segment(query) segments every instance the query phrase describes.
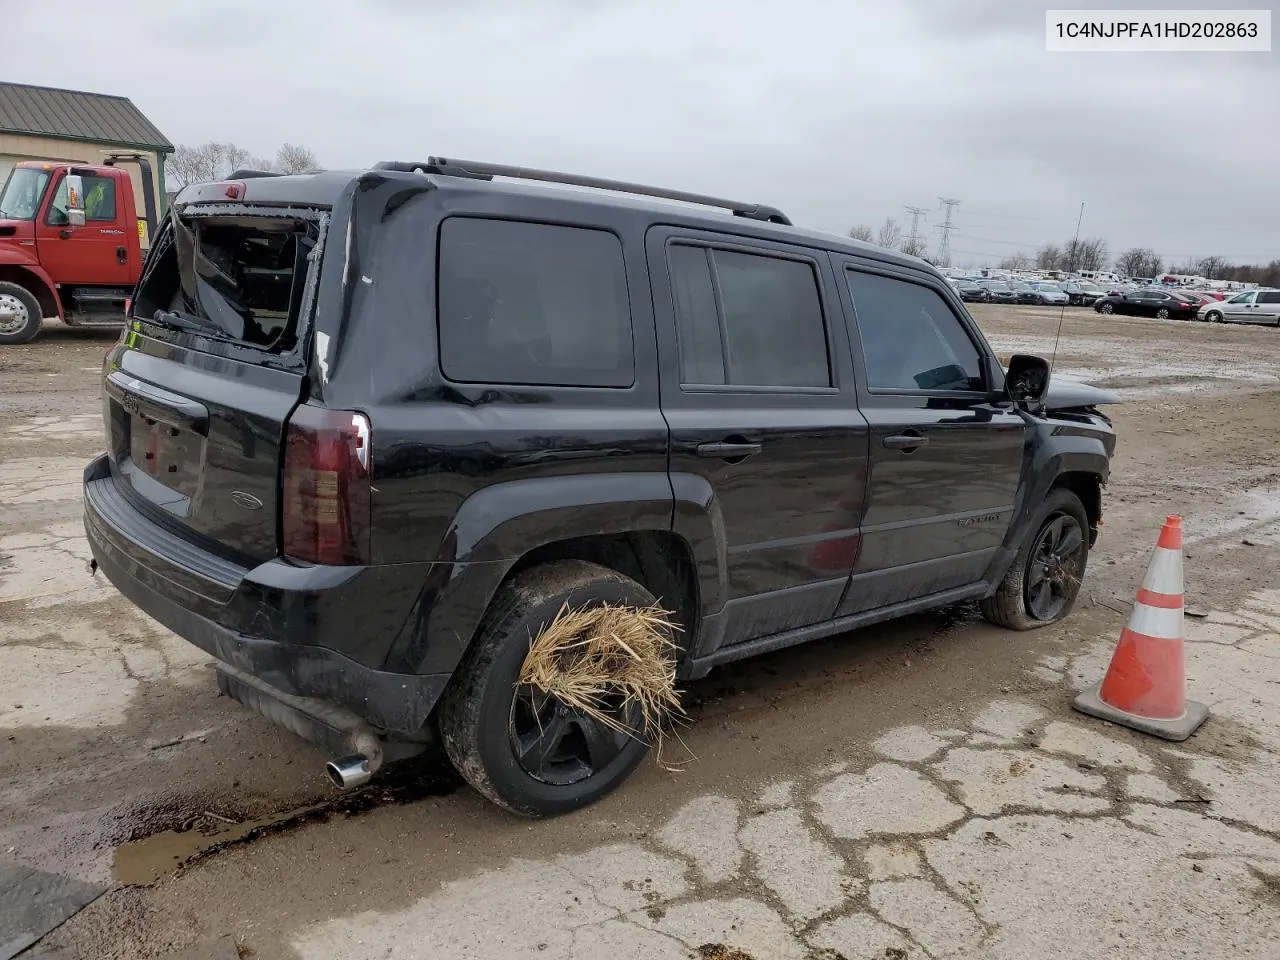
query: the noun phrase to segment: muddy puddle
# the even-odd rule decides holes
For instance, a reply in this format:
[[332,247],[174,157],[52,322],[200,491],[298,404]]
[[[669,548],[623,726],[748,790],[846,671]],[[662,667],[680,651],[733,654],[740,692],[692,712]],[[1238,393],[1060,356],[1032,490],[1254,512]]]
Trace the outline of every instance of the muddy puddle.
[[192,810],[183,818],[181,828],[165,830],[120,844],[115,848],[112,866],[112,879],[125,886],[149,886],[184,868],[235,845],[248,843],[337,815],[359,815],[381,806],[406,803],[454,792],[462,782],[446,764],[424,763],[389,767],[377,780],[365,787],[308,804],[242,821],[210,810]]

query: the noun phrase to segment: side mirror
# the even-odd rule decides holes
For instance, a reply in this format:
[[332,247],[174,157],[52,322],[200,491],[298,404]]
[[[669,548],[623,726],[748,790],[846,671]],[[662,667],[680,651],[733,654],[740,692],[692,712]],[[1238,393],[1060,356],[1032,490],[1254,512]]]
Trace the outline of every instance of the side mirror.
[[82,176],[72,174],[65,177],[67,192],[67,216],[69,225],[75,227],[84,226],[86,222],[86,214],[84,204],[83,184]]
[[1038,356],[1015,354],[1010,359],[1005,379],[1005,392],[1007,397],[1016,404],[1025,404],[1037,407],[1044,399],[1047,393],[1050,375],[1049,363]]

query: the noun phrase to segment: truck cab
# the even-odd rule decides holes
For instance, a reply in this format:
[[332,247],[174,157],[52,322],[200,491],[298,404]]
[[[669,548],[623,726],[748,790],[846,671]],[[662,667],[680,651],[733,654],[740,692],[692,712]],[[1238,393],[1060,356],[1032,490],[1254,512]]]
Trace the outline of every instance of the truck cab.
[[42,318],[55,316],[69,325],[115,326],[123,323],[126,302],[141,273],[145,251],[143,244],[155,222],[154,203],[147,190],[145,215],[140,217],[130,176],[116,164],[125,160],[141,164],[144,184],[150,183],[150,166],[143,158],[121,155],[100,166],[26,161],[15,166],[0,193],[0,345],[26,342],[38,335]]

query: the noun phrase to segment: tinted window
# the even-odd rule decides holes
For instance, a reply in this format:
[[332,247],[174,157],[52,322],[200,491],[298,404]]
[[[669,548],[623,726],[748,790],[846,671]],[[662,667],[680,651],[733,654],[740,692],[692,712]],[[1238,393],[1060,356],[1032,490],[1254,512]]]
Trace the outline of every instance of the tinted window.
[[446,220],[441,228],[438,289],[438,317],[442,371],[451,379],[462,382],[627,387],[633,382],[632,333],[621,244],[613,234],[604,231],[530,223],[454,217]]
[[670,250],[670,264],[678,321],[682,383],[754,386],[824,387],[832,385],[826,334],[816,273],[810,263],[767,256],[675,244]]
[[979,353],[957,317],[939,294],[928,287],[884,276],[847,271],[867,370],[868,383],[871,388],[913,390],[982,390],[984,385]]
[[1257,299],[1257,303],[1276,304],[1280,304],[1280,292],[1263,292],[1258,294]]
[[725,384],[725,379],[721,332],[707,248],[675,244],[669,251],[669,259],[677,319],[677,332],[680,360],[681,382],[688,384]]

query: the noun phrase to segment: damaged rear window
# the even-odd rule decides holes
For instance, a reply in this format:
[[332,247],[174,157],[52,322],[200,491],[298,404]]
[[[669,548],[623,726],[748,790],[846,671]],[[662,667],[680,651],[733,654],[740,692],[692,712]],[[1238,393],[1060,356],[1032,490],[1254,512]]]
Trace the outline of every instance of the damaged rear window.
[[166,326],[198,332],[211,337],[274,352],[290,351],[297,342],[298,321],[309,274],[314,269],[320,236],[320,224],[312,220],[258,216],[179,216],[175,211],[161,234],[137,293],[134,315]]

